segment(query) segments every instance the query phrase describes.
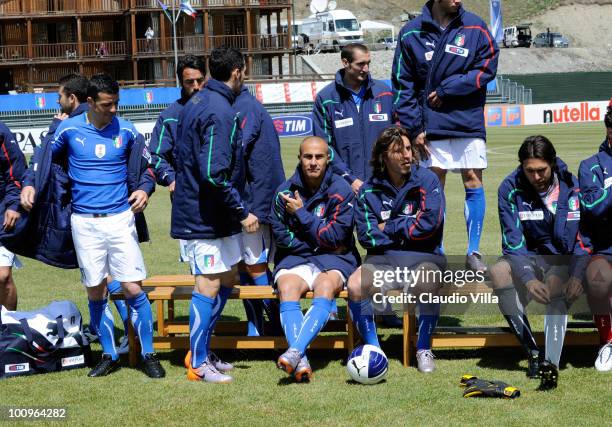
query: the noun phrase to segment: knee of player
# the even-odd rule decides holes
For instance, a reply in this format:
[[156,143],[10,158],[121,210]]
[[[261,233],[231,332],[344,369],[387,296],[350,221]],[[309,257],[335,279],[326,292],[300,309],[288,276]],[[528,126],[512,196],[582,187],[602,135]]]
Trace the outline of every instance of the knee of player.
[[365,294],[362,284],[363,283],[361,275],[361,268],[359,268],[348,278],[347,288],[350,300],[355,301],[359,301],[362,299],[362,295]]
[[0,267],[0,287],[3,288],[10,286],[12,282],[12,272],[11,267]]
[[597,258],[592,261],[589,264],[586,271],[586,279],[588,287],[587,289],[588,293],[592,296],[605,298],[611,290],[612,286],[612,269],[608,261],[604,259]]
[[508,262],[504,260],[500,260],[489,268],[489,273],[491,280],[491,287],[494,289],[500,289],[512,284],[511,268]]
[[281,301],[299,301],[301,296],[299,292],[299,285],[297,282],[290,280],[280,280],[277,283],[277,288],[278,296]]

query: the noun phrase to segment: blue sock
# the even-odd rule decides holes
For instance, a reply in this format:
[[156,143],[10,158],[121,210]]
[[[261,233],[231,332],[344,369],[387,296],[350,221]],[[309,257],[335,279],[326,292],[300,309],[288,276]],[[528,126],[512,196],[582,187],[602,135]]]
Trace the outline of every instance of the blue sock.
[[131,310],[131,319],[136,333],[140,340],[141,350],[141,354],[144,358],[145,354],[154,353],[153,344],[153,320],[151,306],[149,301],[145,293],[141,292],[139,295],[133,298],[128,298],[127,303]]
[[213,312],[213,307],[215,300],[200,294],[193,291],[190,306],[190,347],[192,360],[191,361],[191,366],[197,368],[206,361],[208,354],[207,339],[208,341],[208,330],[210,325]]
[[301,328],[296,341],[293,346],[295,348],[304,356],[307,347],[323,328],[327,322],[332,308],[332,300],[324,298],[314,298],[312,305],[304,317]]
[[376,325],[374,320],[374,316],[370,300],[364,300],[357,302],[349,300],[348,305],[352,319],[358,330],[365,344],[374,345],[380,348],[380,344],[378,340]]
[[228,299],[232,292],[232,288],[221,286],[218,294],[214,301],[210,323],[209,327],[208,327],[206,344],[207,354],[210,350],[210,341],[216,324],[220,317]]
[[466,222],[468,237],[468,248],[467,253],[468,255],[479,250],[479,246],[484,223],[486,204],[485,193],[483,187],[472,189],[465,189],[465,200],[464,213]]
[[[259,336],[263,335],[263,306],[260,300],[250,300],[243,300],[243,304],[247,319],[247,336]],[[240,284],[244,286],[249,285],[255,285],[254,281],[247,272],[239,272]]]
[[[114,304],[123,322],[124,328],[124,333],[127,337],[128,329],[128,320],[129,322],[127,305],[124,300],[113,300]],[[107,288],[109,293],[110,294],[122,293],[122,289],[119,281],[113,280],[107,284]]]
[[113,360],[117,360],[119,357],[116,350],[114,338],[114,323],[112,314],[108,306],[108,299],[104,299],[99,301],[95,301],[89,300],[90,322],[98,332],[99,340],[104,354],[109,354]]
[[418,323],[418,329],[417,350],[431,349],[431,339],[439,318],[440,304],[423,304],[419,303],[418,306],[419,310]]
[[293,347],[298,337],[304,317],[301,309],[300,302],[280,302],[280,321],[288,343],[289,347]]

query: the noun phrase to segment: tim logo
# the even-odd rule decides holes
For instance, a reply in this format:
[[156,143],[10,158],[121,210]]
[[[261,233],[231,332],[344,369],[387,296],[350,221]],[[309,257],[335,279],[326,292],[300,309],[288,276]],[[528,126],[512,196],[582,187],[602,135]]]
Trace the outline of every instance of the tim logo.
[[493,107],[488,109],[487,118],[487,122],[488,126],[501,126],[503,117],[502,114],[502,108],[500,107]]
[[20,364],[13,364],[5,365],[5,373],[14,374],[18,373],[27,372],[29,371],[29,363],[22,363]]
[[521,108],[520,106],[517,106],[513,107],[507,107],[506,112],[506,122],[507,126],[518,126],[522,125],[522,117]]
[[310,116],[300,115],[294,116],[277,116],[273,118],[273,123],[277,132],[280,137],[289,137],[311,135],[312,133],[312,120]]

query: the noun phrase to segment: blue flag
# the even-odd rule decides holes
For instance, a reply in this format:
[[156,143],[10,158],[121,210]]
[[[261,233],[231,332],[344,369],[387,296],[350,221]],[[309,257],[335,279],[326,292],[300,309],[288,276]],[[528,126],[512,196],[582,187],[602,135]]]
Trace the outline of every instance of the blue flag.
[[503,28],[502,5],[502,0],[490,0],[490,17],[491,21],[490,25],[490,29],[494,39],[500,44],[503,40]]

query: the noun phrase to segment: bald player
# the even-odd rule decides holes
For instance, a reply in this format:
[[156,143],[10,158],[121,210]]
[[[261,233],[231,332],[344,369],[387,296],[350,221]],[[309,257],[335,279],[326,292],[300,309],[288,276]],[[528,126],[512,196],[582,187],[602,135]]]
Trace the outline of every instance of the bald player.
[[[328,167],[330,160],[328,143],[320,137],[307,137],[301,144],[295,173],[277,189],[272,206],[271,224],[276,243],[274,281],[279,294],[281,323],[290,348],[278,358],[277,366],[296,378],[298,382],[311,380],[312,371],[306,356],[306,348],[323,328],[329,317],[334,299],[345,285],[346,280],[357,267],[357,259],[351,250],[354,246],[352,230],[353,205],[354,193],[346,180],[332,172]],[[312,305],[304,317],[300,305],[300,299],[308,291],[315,292]]]

